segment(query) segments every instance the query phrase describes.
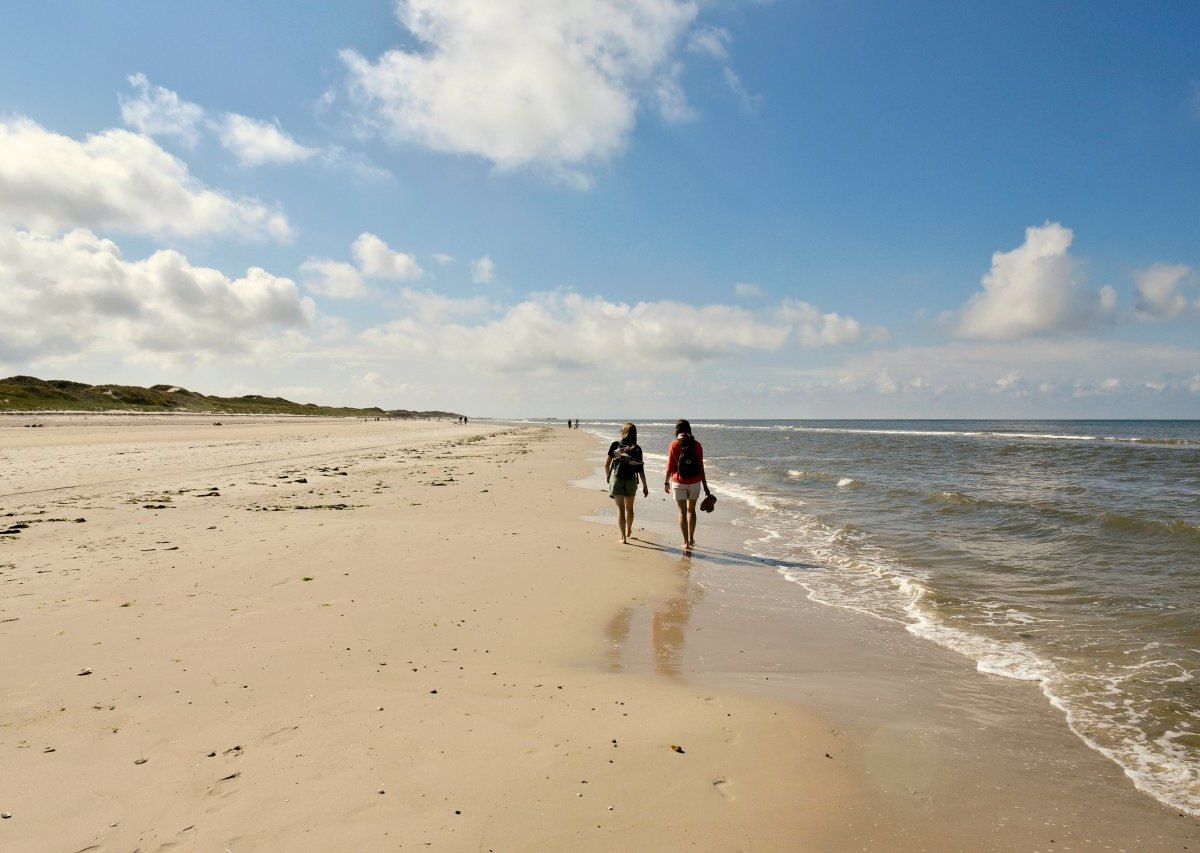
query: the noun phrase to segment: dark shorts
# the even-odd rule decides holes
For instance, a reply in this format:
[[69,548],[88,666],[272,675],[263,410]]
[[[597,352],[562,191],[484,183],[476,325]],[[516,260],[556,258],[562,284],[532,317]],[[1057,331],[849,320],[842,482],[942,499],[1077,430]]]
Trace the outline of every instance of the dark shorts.
[[629,478],[619,478],[615,476],[611,479],[609,488],[610,496],[614,497],[621,496],[632,496],[636,495],[639,485],[639,480],[637,477]]

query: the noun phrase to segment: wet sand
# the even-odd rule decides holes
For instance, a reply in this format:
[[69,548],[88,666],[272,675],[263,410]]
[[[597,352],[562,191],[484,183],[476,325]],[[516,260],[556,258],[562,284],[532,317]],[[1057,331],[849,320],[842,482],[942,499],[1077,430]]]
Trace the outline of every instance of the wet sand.
[[1027,686],[957,678],[962,663],[881,625],[782,596],[765,603],[735,550],[684,560],[650,534],[630,548],[615,544],[615,528],[580,521],[605,503],[603,495],[567,485],[588,472],[595,439],[562,429],[343,420],[54,417],[0,419],[0,810],[0,849],[21,851],[238,850],[941,850],[1198,849],[1197,825],[1132,790],[1115,767],[1071,738]]

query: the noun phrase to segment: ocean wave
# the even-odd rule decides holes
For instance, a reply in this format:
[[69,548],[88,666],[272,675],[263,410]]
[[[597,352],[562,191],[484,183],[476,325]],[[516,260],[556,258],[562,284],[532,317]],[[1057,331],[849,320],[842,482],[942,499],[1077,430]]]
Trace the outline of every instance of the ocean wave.
[[[904,625],[904,619],[898,614],[888,612],[859,599],[835,595],[832,599],[829,595],[831,588],[816,582],[818,576],[813,573],[779,567],[776,571],[788,581],[797,584],[806,591],[808,600],[820,605],[853,611],[882,621]],[[760,555],[754,555],[764,559],[771,559]]]
[[1030,430],[1020,431],[1008,431],[992,427],[976,429],[923,429],[877,426],[825,426],[786,423],[760,424],[729,422],[695,423],[698,428],[720,430],[779,431],[819,434],[867,435],[907,437],[966,438],[1093,443],[1098,442],[1127,444],[1190,447],[1200,446],[1200,440],[1179,436],[1128,436],[1102,435],[1085,432],[1080,433]]
[[833,544],[851,544],[860,542],[866,533],[861,528],[851,523],[846,523],[835,529],[829,537],[829,542]]
[[1139,533],[1156,536],[1178,536],[1190,538],[1200,538],[1200,525],[1188,522],[1182,519],[1159,520],[1151,519],[1142,519],[1106,511],[1101,517],[1100,523],[1104,527],[1115,531]]
[[908,436],[919,437],[976,437],[986,435],[986,433],[975,431],[932,430],[894,429],[878,428],[823,427],[790,426],[786,428],[799,432],[837,434],[860,435]]
[[842,488],[854,487],[858,488],[864,486],[862,482],[852,477],[832,474],[820,471],[790,469],[786,471],[788,478],[793,480],[810,481],[825,483],[835,483],[837,487]]
[[894,561],[884,552],[863,543],[864,531],[851,524],[833,527],[818,518],[793,510],[778,510],[769,518],[759,518],[750,522],[766,533],[762,538],[746,543],[755,557],[767,560],[794,560],[798,550],[823,569],[815,571],[799,571],[786,565],[776,567],[781,576],[805,589],[810,600],[823,605],[852,610],[886,621],[903,624],[907,621],[906,610],[910,603],[926,594],[925,580],[919,572]]
[[821,471],[813,471],[789,469],[786,474],[790,478],[800,480],[813,480],[827,482],[835,480],[835,476]]
[[1108,671],[1069,673],[1024,642],[997,639],[951,626],[923,608],[924,596],[914,599],[908,609],[913,621],[905,630],[975,660],[977,671],[1012,679],[1037,682],[1052,706],[1063,712],[1070,730],[1085,743],[1120,766],[1138,789],[1163,803],[1195,815],[1200,813],[1200,770],[1194,758],[1194,747],[1186,741],[1197,739],[1196,732],[1169,730],[1156,737],[1146,727],[1147,707],[1160,705],[1164,700],[1156,695],[1148,696],[1127,682],[1164,668],[1174,675],[1154,675],[1152,683],[1190,682],[1194,676],[1171,660],[1147,660],[1133,664],[1115,665]]
[[[908,599],[904,619],[895,619],[867,603],[872,599],[857,594],[845,595],[844,577],[840,588],[826,585],[823,570],[780,569],[778,574],[804,588],[814,603],[850,610],[887,621],[900,622],[909,633],[975,660],[977,672],[1038,684],[1052,706],[1063,712],[1070,730],[1086,744],[1120,766],[1138,789],[1163,803],[1192,814],[1200,814],[1200,773],[1194,757],[1195,732],[1171,729],[1156,737],[1149,735],[1142,724],[1145,709],[1128,699],[1129,691],[1120,683],[1132,673],[1154,666],[1153,660],[1113,673],[1088,675],[1095,683],[1091,690],[1078,689],[1079,676],[1068,675],[1031,645],[1018,640],[1000,640],[949,625],[927,607],[928,589],[922,581],[887,568],[874,574],[890,583],[896,593]],[[1160,682],[1190,682],[1194,677],[1192,672],[1178,672]],[[1009,621],[1018,625],[1029,622],[1027,614],[1008,612]]]
[[760,490],[723,479],[718,486],[715,482],[709,482],[715,492],[719,492],[741,501],[753,509],[761,511],[775,511],[775,504]]
[[994,502],[979,498],[957,491],[938,491],[929,494],[925,499],[931,503],[965,507],[974,507],[987,505]]
[[[1135,700],[1128,697],[1141,695],[1137,682],[1162,669],[1174,671],[1180,668],[1174,661],[1150,659],[1135,665],[1116,665],[1109,670],[1073,675],[1062,674],[1043,681],[1042,690],[1053,706],[1064,712],[1070,729],[1089,746],[1120,765],[1136,787],[1161,802],[1194,815],[1200,815],[1200,769],[1195,758],[1197,735],[1195,731],[1180,731],[1194,725],[1199,714],[1185,714],[1179,726],[1170,726],[1154,734],[1145,726],[1148,706],[1154,705],[1160,713],[1164,699],[1156,695]],[[1191,673],[1183,673],[1187,678],[1152,676],[1158,684],[1191,679]]]
[[[987,622],[978,629],[952,624],[931,597],[930,581],[915,568],[871,544],[869,534],[851,523],[835,526],[809,515],[776,510],[770,517],[757,519],[766,535],[747,545],[762,559],[794,558],[798,549],[813,561],[811,568],[777,567],[779,576],[802,587],[814,603],[852,611],[904,626],[911,634],[957,652],[974,661],[978,672],[1038,684],[1050,703],[1064,714],[1069,727],[1084,743],[1117,763],[1140,790],[1168,805],[1193,814],[1200,813],[1199,776],[1191,742],[1198,736],[1179,727],[1163,732],[1145,724],[1160,700],[1155,684],[1188,683],[1196,676],[1165,657],[1159,664],[1175,668],[1152,673],[1141,690],[1125,681],[1156,666],[1155,661],[1123,656],[1110,672],[1068,672],[1069,660],[1058,661],[1036,647],[1041,630],[1062,631],[1061,619],[1045,619],[1001,600],[976,602]],[[990,636],[983,632],[1001,632],[1002,636]]]
[[910,633],[951,649],[975,661],[977,671],[1018,680],[1040,681],[1048,677],[1053,671],[1053,664],[1039,656],[1032,648],[1022,642],[1006,642],[990,639],[974,633],[949,626],[921,610],[919,599],[910,606],[909,613],[915,621],[905,627]]
[[1162,437],[1134,437],[1130,438],[1112,437],[1106,437],[1105,441],[1126,442],[1137,444],[1146,444],[1170,446],[1200,446],[1200,441],[1184,438]]
[[1073,441],[1090,442],[1099,440],[1098,436],[1090,435],[1047,433],[1030,433],[995,431],[987,434],[992,437],[1042,440],[1052,440]]

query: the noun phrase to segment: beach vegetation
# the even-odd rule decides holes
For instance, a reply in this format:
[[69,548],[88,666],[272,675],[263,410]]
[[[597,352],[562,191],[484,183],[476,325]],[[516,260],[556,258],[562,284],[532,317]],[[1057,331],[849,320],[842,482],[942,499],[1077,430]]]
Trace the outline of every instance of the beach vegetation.
[[426,418],[460,418],[460,414],[447,411],[386,410],[377,406],[361,408],[293,402],[284,398],[253,394],[231,397],[206,395],[173,385],[158,384],[147,387],[112,384],[91,385],[69,380],[43,380],[32,376],[19,375],[0,379],[0,412],[55,411],[107,412],[116,411],[170,413],[273,415],[415,419]]

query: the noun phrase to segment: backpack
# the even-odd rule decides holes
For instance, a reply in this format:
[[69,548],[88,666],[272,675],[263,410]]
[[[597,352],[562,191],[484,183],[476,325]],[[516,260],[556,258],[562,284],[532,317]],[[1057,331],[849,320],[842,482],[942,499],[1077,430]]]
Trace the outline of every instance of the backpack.
[[612,451],[615,472],[615,476],[619,479],[636,478],[638,463],[632,455],[637,445],[624,445],[618,444]]
[[689,435],[680,440],[680,453],[677,464],[677,474],[680,480],[689,480],[701,476],[701,470],[700,463],[694,448],[694,439]]

